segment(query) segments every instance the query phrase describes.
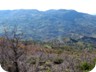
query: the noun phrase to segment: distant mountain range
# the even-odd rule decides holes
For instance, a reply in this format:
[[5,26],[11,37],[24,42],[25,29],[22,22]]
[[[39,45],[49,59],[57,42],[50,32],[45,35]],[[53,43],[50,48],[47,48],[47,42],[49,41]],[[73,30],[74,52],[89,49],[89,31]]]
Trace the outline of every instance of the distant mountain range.
[[56,39],[54,38],[60,39],[65,37],[76,38],[76,39],[81,38],[87,36],[87,37],[91,37],[96,38],[96,16],[78,12],[74,10],[68,10],[60,9],[58,10],[50,10],[46,11],[30,10],[1,10],[0,13],[0,34],[2,34],[3,29],[3,25],[6,26],[10,26],[8,27],[12,28],[12,26],[16,26],[16,25],[21,29],[22,29],[26,36],[27,37],[32,38],[36,40],[45,40]]

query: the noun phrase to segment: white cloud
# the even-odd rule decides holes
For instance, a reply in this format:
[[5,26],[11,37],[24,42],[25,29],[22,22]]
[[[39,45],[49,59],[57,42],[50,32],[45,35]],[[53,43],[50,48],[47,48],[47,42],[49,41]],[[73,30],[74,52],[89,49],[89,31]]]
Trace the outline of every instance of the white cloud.
[[59,8],[66,9],[74,9],[81,12],[89,13],[93,14],[96,13],[96,7],[95,9],[96,5],[95,2],[96,4],[96,0],[0,0],[0,9],[37,9],[41,10],[56,9],[61,9]]

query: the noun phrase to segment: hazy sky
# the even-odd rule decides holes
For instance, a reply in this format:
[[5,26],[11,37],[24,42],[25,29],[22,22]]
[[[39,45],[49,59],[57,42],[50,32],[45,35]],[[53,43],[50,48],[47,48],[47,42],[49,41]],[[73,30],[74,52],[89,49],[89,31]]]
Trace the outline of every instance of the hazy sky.
[[36,9],[46,11],[44,10],[53,9],[72,9],[76,10],[80,12],[83,12],[92,14],[96,14],[96,0],[0,0],[0,10],[13,9]]

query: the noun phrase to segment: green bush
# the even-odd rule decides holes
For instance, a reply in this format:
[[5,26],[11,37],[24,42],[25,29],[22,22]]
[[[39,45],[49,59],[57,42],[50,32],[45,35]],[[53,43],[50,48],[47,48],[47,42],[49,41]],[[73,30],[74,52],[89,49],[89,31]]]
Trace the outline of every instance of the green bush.
[[94,61],[95,64],[96,62],[96,58],[95,57],[93,61]]
[[63,59],[59,58],[55,58],[57,59],[54,59],[54,64],[59,64],[63,63]]
[[93,67],[94,69],[94,65],[91,64],[87,62],[82,62],[80,66],[80,69],[84,71],[90,71]]
[[44,47],[50,49],[51,49],[53,48],[49,45],[45,44]]

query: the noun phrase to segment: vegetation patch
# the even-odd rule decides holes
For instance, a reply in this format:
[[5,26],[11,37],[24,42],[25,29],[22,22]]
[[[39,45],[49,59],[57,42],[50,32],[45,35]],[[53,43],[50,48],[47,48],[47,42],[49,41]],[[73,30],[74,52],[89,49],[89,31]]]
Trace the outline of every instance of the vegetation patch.
[[86,62],[82,62],[80,65],[80,69],[84,71],[89,71],[93,69],[94,67],[95,66],[90,63]]
[[59,58],[55,58],[57,59],[54,59],[53,63],[55,64],[59,64],[63,63],[63,59]]

